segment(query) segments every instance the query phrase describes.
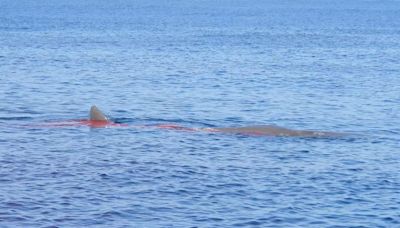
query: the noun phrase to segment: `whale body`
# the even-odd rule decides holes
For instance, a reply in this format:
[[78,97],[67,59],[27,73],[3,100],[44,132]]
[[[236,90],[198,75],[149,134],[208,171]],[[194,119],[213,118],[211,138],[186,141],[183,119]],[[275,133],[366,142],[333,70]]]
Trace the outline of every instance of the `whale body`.
[[249,135],[253,135],[276,136],[282,136],[303,137],[330,137],[341,136],[344,134],[340,133],[322,131],[300,130],[295,130],[281,127],[272,125],[258,125],[254,126],[236,127],[231,127],[213,128],[214,132],[232,133]]
[[[299,137],[336,137],[346,135],[341,133],[322,131],[302,130],[295,130],[272,125],[261,125],[238,127],[225,127],[203,128],[190,128],[177,125],[173,124],[160,124],[152,127],[155,127],[165,129],[187,131],[194,131],[215,132],[237,134],[248,135],[271,136]],[[97,106],[93,105],[90,109],[89,117],[90,117],[88,125],[94,127],[101,127],[113,125],[119,125],[112,122]]]

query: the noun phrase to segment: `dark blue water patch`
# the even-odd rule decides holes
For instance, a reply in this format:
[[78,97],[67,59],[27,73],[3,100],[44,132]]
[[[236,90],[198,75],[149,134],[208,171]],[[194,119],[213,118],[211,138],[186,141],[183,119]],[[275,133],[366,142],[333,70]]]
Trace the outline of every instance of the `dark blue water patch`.
[[28,31],[32,29],[33,28],[27,27],[21,27],[15,26],[17,27],[0,27],[0,30],[7,31],[5,32],[16,31]]
[[[0,111],[8,114],[18,114],[22,113],[29,114],[38,114],[40,113],[31,108],[33,107],[25,106],[16,106],[12,103],[7,107],[1,108]],[[15,89],[17,90],[21,87],[17,87]]]
[[23,121],[32,120],[33,118],[34,117],[22,116],[14,117],[16,116],[12,117],[0,117],[0,121]]

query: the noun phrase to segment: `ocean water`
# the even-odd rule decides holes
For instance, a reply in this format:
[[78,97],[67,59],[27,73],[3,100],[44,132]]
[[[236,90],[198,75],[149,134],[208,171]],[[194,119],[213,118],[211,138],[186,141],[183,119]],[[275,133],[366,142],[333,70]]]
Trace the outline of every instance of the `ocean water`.
[[[400,59],[400,1],[316,1],[197,0],[191,1],[150,1],[60,0],[24,1],[0,0],[0,227],[304,227],[400,227]],[[87,118],[89,106],[96,104],[117,121],[130,125],[172,123],[188,127],[220,127],[271,124],[296,129],[310,129],[352,133],[348,138],[330,138],[257,137],[200,132],[189,132],[150,128],[92,128],[85,126],[55,127],[35,127],[47,122]]]

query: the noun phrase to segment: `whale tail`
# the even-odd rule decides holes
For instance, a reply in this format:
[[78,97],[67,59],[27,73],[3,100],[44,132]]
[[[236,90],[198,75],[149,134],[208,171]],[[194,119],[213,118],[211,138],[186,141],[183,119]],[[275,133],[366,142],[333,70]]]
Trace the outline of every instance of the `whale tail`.
[[98,106],[93,105],[90,109],[90,111],[89,116],[91,121],[109,121],[109,120],[103,112],[98,108],[96,107]]

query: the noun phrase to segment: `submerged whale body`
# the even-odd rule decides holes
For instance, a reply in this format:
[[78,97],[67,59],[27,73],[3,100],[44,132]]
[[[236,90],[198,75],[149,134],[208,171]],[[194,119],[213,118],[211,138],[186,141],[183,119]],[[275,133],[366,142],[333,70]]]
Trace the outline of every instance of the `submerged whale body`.
[[[344,134],[340,133],[321,131],[300,130],[296,130],[270,125],[262,125],[239,127],[224,127],[206,128],[202,128],[198,129],[185,127],[173,124],[160,124],[153,127],[175,130],[188,131],[194,131],[215,132],[237,134],[248,135],[271,136],[306,137],[334,137],[343,136]],[[88,124],[86,125],[94,127],[120,126],[112,122],[97,106],[93,105],[90,109]]]
[[231,133],[251,135],[277,136],[308,137],[329,137],[340,136],[344,134],[339,133],[323,131],[298,130],[289,129],[277,126],[269,125],[257,125],[255,126],[237,127],[215,128],[214,127],[215,131],[226,133]]

